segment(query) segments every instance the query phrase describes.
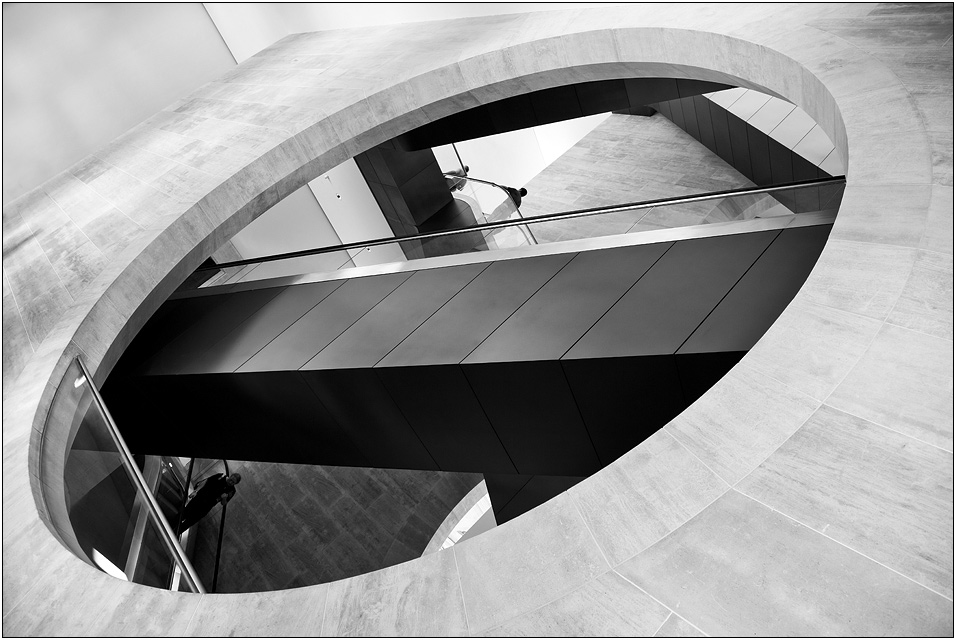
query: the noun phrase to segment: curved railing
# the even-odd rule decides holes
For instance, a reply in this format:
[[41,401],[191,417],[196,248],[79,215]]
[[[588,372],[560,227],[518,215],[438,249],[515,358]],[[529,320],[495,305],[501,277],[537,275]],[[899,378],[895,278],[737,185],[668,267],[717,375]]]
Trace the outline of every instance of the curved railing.
[[[520,216],[520,209],[514,205],[513,213],[496,220],[492,214],[487,220],[471,226],[437,230],[397,237],[373,239],[203,266],[196,273],[218,271],[228,276],[199,286],[230,284],[259,278],[245,278],[240,270],[249,266],[296,259],[328,253],[365,251],[375,247],[398,246],[403,254],[425,242],[479,233],[484,244],[448,244],[445,251],[432,252],[431,256],[500,249],[569,240],[600,237],[672,228],[739,222],[757,218],[778,217],[824,211],[835,213],[843,193],[846,178],[839,176],[761,187],[737,189],[575,210],[525,218]],[[506,188],[491,182],[449,174],[454,178],[481,184],[508,194]],[[531,239],[525,238],[520,228],[526,228]],[[394,262],[395,258],[386,258],[381,262]]]

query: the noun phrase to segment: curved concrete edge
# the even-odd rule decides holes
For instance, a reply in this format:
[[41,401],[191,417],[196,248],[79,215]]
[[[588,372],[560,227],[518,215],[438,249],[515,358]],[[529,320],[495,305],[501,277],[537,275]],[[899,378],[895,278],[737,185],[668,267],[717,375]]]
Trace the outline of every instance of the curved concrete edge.
[[468,492],[450,512],[439,526],[426,546],[422,556],[427,555],[441,550],[441,546],[451,533],[454,528],[471,508],[475,506],[482,497],[489,495],[486,484],[484,479]]
[[[37,436],[63,368],[73,353],[83,351],[99,379],[110,369],[109,353],[130,337],[177,282],[215,248],[214,230],[222,227],[223,240],[264,210],[265,205],[370,142],[389,137],[426,113],[420,101],[408,119],[358,120],[380,103],[385,115],[395,94],[376,92],[351,111],[337,110],[345,139],[314,148],[330,131],[316,125],[223,183],[203,201],[211,227],[173,210],[101,275],[44,341],[22,373],[4,408],[4,633],[477,633],[526,623],[537,629],[555,625],[567,633],[594,631],[601,616],[588,614],[572,627],[566,612],[614,610],[613,604],[656,603],[646,607],[660,622],[695,618],[689,621],[710,633],[721,633],[723,623],[699,603],[687,612],[672,601],[666,550],[689,557],[700,550],[699,529],[713,523],[762,531],[765,538],[820,554],[833,564],[818,567],[824,578],[884,587],[841,603],[843,619],[813,598],[812,621],[789,616],[805,631],[952,633],[952,592],[939,596],[937,580],[892,568],[904,556],[871,561],[851,525],[845,542],[782,514],[800,509],[772,508],[752,496],[767,490],[750,475],[784,453],[797,434],[810,432],[814,417],[855,416],[859,430],[885,428],[949,456],[949,470],[928,479],[951,487],[952,414],[936,402],[922,420],[909,424],[880,398],[863,398],[868,381],[902,374],[913,396],[895,398],[904,410],[920,402],[935,389],[946,402],[952,402],[952,310],[947,337],[924,334],[921,323],[940,323],[945,334],[946,310],[900,312],[924,261],[940,258],[952,281],[952,244],[947,245],[945,206],[952,207],[952,187],[934,185],[926,130],[900,81],[885,66],[836,37],[816,35],[816,49],[785,33],[819,34],[820,30],[799,26],[801,17],[818,18],[815,8],[748,10],[754,18],[750,28],[726,28],[743,40],[729,40],[706,29],[720,30],[719,12],[655,9],[654,19],[686,28],[624,31],[622,25],[651,19],[634,12],[595,11],[552,14],[553,21],[535,30],[501,30],[502,24],[536,24],[535,18],[494,23],[489,37],[474,40],[492,50],[442,66],[442,51],[429,49],[427,64],[446,70],[419,73],[414,85],[449,82],[437,108],[492,99],[537,83],[632,74],[636,68],[684,75],[707,55],[726,50],[734,53],[705,60],[720,71],[703,79],[743,77],[797,103],[816,119],[848,157],[848,190],[828,247],[803,291],[749,357],[697,403],[659,434],[592,478],[541,508],[450,551],[342,582],[286,592],[191,598],[118,582],[84,566],[45,531],[43,504],[35,474],[41,454],[63,457],[68,434]],[[906,125],[900,133],[881,135],[871,103],[879,94]],[[737,616],[760,621],[758,608],[768,603],[740,602]],[[884,302],[873,308],[859,298],[834,291],[867,291]],[[910,363],[906,349],[919,348],[935,360]],[[618,619],[621,624],[644,630],[655,620]],[[871,620],[863,620],[874,601],[885,611]],[[721,590],[699,580],[700,598]],[[889,489],[906,490],[905,474]],[[850,566],[852,571],[827,574],[834,566]]]

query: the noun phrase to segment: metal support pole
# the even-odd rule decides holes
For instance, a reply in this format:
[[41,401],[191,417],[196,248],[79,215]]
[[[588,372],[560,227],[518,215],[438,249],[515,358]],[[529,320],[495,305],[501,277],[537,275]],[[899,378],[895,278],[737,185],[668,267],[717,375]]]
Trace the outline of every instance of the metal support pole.
[[175,561],[181,568],[189,586],[194,592],[202,594],[206,593],[195,571],[180,545],[177,537],[173,532],[153,494],[150,490],[139,468],[136,464],[103,400],[90,374],[81,358],[77,355],[76,360],[82,372],[88,383],[96,404],[104,416],[107,429],[119,452],[125,468],[132,477],[138,491],[142,494],[153,517],[158,526],[160,536],[173,556]]
[[[219,530],[219,534],[217,546],[216,558],[214,568],[214,574],[212,586],[212,592],[215,593],[217,588],[219,568],[226,515],[228,500],[223,505]],[[228,461],[223,459],[224,468],[226,477],[230,476]]]
[[227,502],[222,508],[216,556],[214,568],[214,574],[211,592],[216,593],[218,579],[218,574],[220,562],[221,552],[226,516],[226,512]]

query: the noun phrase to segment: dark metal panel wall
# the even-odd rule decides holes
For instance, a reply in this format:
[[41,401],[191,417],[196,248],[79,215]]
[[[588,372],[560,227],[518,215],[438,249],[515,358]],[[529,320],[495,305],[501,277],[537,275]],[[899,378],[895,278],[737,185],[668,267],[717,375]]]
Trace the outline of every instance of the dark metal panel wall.
[[408,273],[397,273],[350,280],[330,294],[290,326],[274,336],[263,349],[245,363],[237,371],[289,370],[299,369],[355,322],[414,274]]
[[583,477],[549,476],[543,475],[499,475],[485,474],[485,479],[494,512],[496,523],[500,525],[545,502],[570,488],[585,478]]
[[614,111],[630,111],[655,103],[726,89],[728,85],[692,80],[665,78],[637,78],[633,79],[588,82],[545,89],[479,106],[432,122],[393,139],[395,148],[411,151],[421,150],[456,142],[585,116]]
[[[718,155],[742,174],[761,187],[831,176],[812,163],[714,102],[699,95],[709,91],[702,91],[694,95],[684,96],[682,91],[681,97],[674,98],[651,105],[666,117]],[[800,212],[820,210],[825,204],[820,201],[817,190],[807,189],[791,192],[778,192],[773,196],[787,206]],[[754,93],[753,100],[759,101],[761,96]]]
[[602,468],[559,362],[549,361],[502,363],[468,366],[463,369],[478,399],[519,473],[586,476]]
[[670,247],[672,243],[664,243],[598,251],[584,252],[577,255],[553,278],[524,304],[464,360],[465,364],[488,362],[503,362],[560,358]]
[[707,316],[780,232],[768,231],[730,236],[687,240],[675,243],[621,299],[564,355],[564,359],[670,354],[675,353],[694,330]]
[[609,464],[655,432],[686,408],[673,356],[660,356],[562,360],[561,363],[602,465]]
[[456,364],[461,362],[480,344],[573,258],[573,254],[554,255],[496,262],[492,264],[388,354],[376,366],[399,366],[429,364]]
[[400,367],[375,370],[395,402],[441,469],[455,469],[479,472],[502,473],[517,473],[516,469],[460,367],[456,365],[441,365],[430,367]]
[[[278,289],[261,289],[238,293],[218,301],[204,301],[205,313],[195,316],[188,331],[184,331],[166,345],[163,351],[163,359],[146,364],[146,373],[157,374],[178,372],[194,358],[197,351],[201,352],[211,341],[230,331],[251,316],[282,291]],[[206,305],[216,305],[212,308]]]
[[369,368],[375,365],[390,351],[486,268],[487,263],[418,271],[350,326],[301,368],[308,370],[323,369]]
[[288,288],[281,291],[262,312],[253,315],[231,332],[225,332],[204,352],[195,354],[192,360],[183,369],[180,373],[225,373],[235,371],[276,337],[347,281],[342,280],[301,285],[299,290]]
[[[722,376],[765,331],[802,284],[827,238],[829,225],[683,241],[353,279],[336,286],[297,285],[264,291],[265,302],[243,322],[230,321],[224,335],[192,363],[182,361],[182,346],[209,334],[209,318],[222,318],[234,293],[176,300],[145,328],[128,354],[153,354],[151,362],[179,375],[134,375],[142,363],[122,361],[106,385],[107,399],[134,452],[347,466],[372,466],[535,476],[511,511],[560,485],[540,477],[585,477],[625,453],[672,419]],[[223,362],[237,363],[260,344],[266,345],[233,373],[220,374]],[[428,344],[460,341],[462,346]]]
[[830,226],[812,226],[785,230],[727,294],[677,352],[681,354],[723,352],[747,352],[788,305],[810,273],[829,234]]
[[361,425],[361,429],[349,428],[349,437],[366,458],[370,466],[383,468],[396,467],[414,469],[437,470],[441,468],[431,455],[396,405],[378,376],[371,369],[348,369],[339,371],[303,371],[299,373],[315,394],[334,422],[340,425]]

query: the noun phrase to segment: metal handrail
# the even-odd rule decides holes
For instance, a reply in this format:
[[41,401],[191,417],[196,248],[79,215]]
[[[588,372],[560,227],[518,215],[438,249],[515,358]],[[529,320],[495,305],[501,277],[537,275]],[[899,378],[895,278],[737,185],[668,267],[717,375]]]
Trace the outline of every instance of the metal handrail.
[[175,561],[180,567],[190,589],[196,593],[205,594],[205,590],[191,563],[186,556],[142,474],[120,433],[101,395],[80,356],[76,356],[75,360],[78,364],[84,377],[88,383],[98,408],[104,417],[110,435],[119,451],[123,464],[127,471],[133,478],[139,493],[144,495],[149,510],[158,524],[160,536],[173,556]]
[[[508,188],[493,182],[481,179],[471,177],[467,175],[458,175],[451,173],[443,173],[443,176],[448,179],[458,179],[475,182],[491,186],[497,188],[505,193],[505,197],[513,204],[519,219],[525,219],[520,210],[520,206],[514,200]],[[526,225],[521,227],[522,232],[526,235],[526,239],[528,239],[530,244],[538,244],[537,240],[529,228]]]
[[502,185],[489,181],[472,177],[467,175],[458,175],[451,173],[442,173],[445,178],[466,180],[480,183],[495,187],[504,191],[507,193],[507,188]]
[[200,266],[197,271],[217,270],[248,265],[289,259],[339,251],[378,246],[415,240],[420,240],[474,232],[486,229],[493,229],[532,224],[662,206],[700,202],[732,196],[771,193],[803,187],[845,183],[845,176],[828,177],[764,187],[733,189],[691,196],[672,197],[639,202],[562,212],[512,220],[506,220],[453,229],[443,230],[410,235],[356,242],[304,250],[207,266]]

